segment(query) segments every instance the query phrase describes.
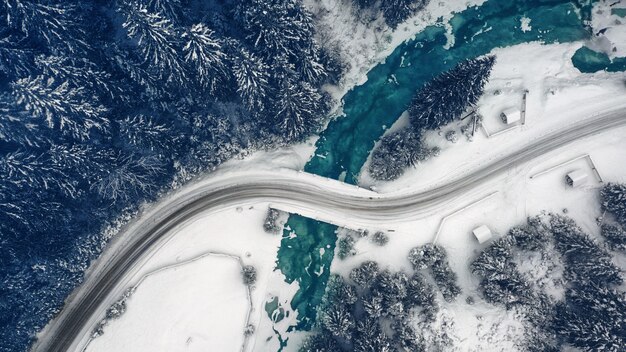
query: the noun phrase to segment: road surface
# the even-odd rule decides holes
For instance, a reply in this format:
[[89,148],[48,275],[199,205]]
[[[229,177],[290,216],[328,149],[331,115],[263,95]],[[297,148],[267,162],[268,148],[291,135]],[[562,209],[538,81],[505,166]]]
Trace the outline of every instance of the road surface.
[[615,128],[626,124],[626,109],[622,109],[600,113],[583,121],[546,134],[527,143],[523,148],[492,160],[479,169],[431,189],[415,193],[389,194],[375,194],[347,185],[327,187],[321,182],[314,182],[314,177],[301,177],[298,173],[268,172],[253,174],[249,172],[213,179],[208,179],[162,202],[122,231],[88,271],[84,283],[68,298],[62,311],[44,330],[31,349],[40,352],[57,352],[80,351],[93,329],[108,307],[128,285],[129,276],[175,228],[198,214],[221,208],[256,202],[270,202],[284,204],[303,214],[312,209],[359,224],[376,226],[427,211],[456,198],[494,177],[501,175],[513,166],[528,162],[537,157],[585,137]]

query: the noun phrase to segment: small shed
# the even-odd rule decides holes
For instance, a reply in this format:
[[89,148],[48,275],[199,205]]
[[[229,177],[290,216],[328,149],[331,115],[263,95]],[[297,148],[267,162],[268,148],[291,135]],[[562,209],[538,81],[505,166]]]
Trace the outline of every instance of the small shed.
[[571,172],[566,175],[566,181],[568,185],[574,188],[576,188],[586,183],[586,182],[588,178],[588,174],[585,172],[581,170],[576,170]]
[[473,230],[473,234],[476,238],[480,244],[481,244],[489,240],[493,237],[493,235],[490,229],[485,225],[481,225]]
[[503,122],[507,124],[512,124],[517,122],[521,120],[521,112],[519,109],[515,108],[511,107],[513,108],[508,108],[501,112],[500,116]]

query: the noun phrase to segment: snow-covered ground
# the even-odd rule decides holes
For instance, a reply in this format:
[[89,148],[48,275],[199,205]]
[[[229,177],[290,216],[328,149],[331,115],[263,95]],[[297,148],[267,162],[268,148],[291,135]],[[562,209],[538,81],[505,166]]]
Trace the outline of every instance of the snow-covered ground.
[[[157,350],[180,351],[238,351],[242,345],[248,304],[239,264],[231,258],[209,256],[173,269],[167,269],[151,276],[141,283],[127,301],[128,310],[118,319],[112,320],[104,329],[104,334],[91,342],[87,351],[153,351]],[[240,256],[246,265],[253,265],[257,270],[258,279],[252,290],[253,307],[250,322],[257,328],[267,317],[263,307],[271,294],[290,297],[297,288],[290,288],[283,282],[288,292],[281,292],[282,286],[275,284],[270,288],[267,283],[284,281],[281,274],[273,272],[275,259],[281,236],[265,233],[262,227],[268,207],[267,202],[243,207],[233,207],[208,215],[202,215],[177,230],[144,264],[130,281],[133,285],[145,275],[173,264],[186,262],[210,252],[217,252]],[[253,350],[255,343],[255,337],[261,334],[272,335],[260,329],[247,345],[247,350]]]
[[134,351],[236,351],[242,346],[244,338],[243,331],[245,327],[248,308],[247,290],[240,278],[240,265],[236,259],[221,257],[207,256],[181,266],[161,271],[150,276],[139,285],[127,301],[127,310],[120,319],[112,320],[106,327],[103,337],[94,339],[85,351],[91,352]]
[[608,0],[597,2],[592,13],[592,26],[596,35],[586,44],[594,50],[604,52],[611,58],[618,57],[626,57],[626,18],[611,14],[611,9],[626,8],[626,0],[614,1]]

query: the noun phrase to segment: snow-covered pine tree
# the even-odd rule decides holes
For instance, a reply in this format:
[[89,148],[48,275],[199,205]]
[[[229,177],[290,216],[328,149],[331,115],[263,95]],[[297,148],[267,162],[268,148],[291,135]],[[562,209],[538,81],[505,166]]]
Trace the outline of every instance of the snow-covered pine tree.
[[211,93],[215,93],[218,89],[227,79],[226,55],[223,51],[221,42],[216,37],[213,31],[203,24],[199,23],[194,25],[182,34],[184,42],[183,51],[187,62],[191,63],[194,68],[200,83],[207,88]]
[[353,351],[358,352],[368,352],[372,351],[383,352],[389,352],[393,351],[390,340],[382,330],[378,320],[370,316],[366,316],[365,318],[360,320],[356,325],[356,329],[353,344]]
[[35,117],[45,120],[46,125],[51,128],[56,128],[78,139],[88,139],[91,129],[102,129],[109,123],[102,115],[108,110],[99,103],[95,97],[86,95],[82,88],[70,87],[67,82],[56,83],[54,79],[38,76],[22,78],[11,84],[12,92],[16,104],[22,107]]
[[136,199],[142,199],[151,189],[155,188],[154,177],[163,173],[163,165],[156,157],[152,156],[126,155],[114,152],[114,159],[110,161],[111,168],[106,173],[102,174],[94,175],[94,180],[90,182],[90,188],[98,194],[101,198],[111,201],[126,201],[131,198]]
[[446,257],[445,259],[439,260],[434,263],[432,267],[432,274],[435,281],[444,298],[447,302],[451,302],[455,300],[461,293],[461,289],[457,282],[457,275],[451,268]]
[[237,84],[237,90],[243,103],[250,112],[263,112],[265,109],[265,100],[267,99],[268,79],[269,74],[268,67],[261,59],[251,54],[246,50],[242,48],[239,55],[234,59],[232,70]]
[[417,247],[413,248],[409,251],[408,258],[409,261],[412,265],[415,270],[422,270],[426,269],[430,267],[437,261],[444,259],[446,255],[444,250],[441,246],[429,243],[422,246]]
[[172,20],[176,20],[180,17],[183,5],[181,0],[140,0],[148,7],[149,11],[161,13]]
[[275,1],[261,0],[247,0],[239,2],[236,12],[246,34],[246,38],[251,46],[265,58],[269,59],[277,55],[286,55],[290,57],[299,57],[304,50],[310,47],[313,41],[313,23],[310,13],[304,9],[301,3],[296,0],[279,0]]
[[4,76],[10,80],[31,75],[33,71],[34,64],[33,59],[33,50],[27,47],[28,43],[26,39],[10,33],[5,33],[0,31],[0,77]]
[[142,63],[148,67],[156,67],[159,74],[170,82],[175,82],[179,83],[183,81],[185,76],[184,68],[181,62],[181,56],[178,52],[180,44],[177,32],[169,19],[157,12],[149,12],[146,6],[132,2],[118,2],[118,10],[123,17],[124,21],[122,26],[126,31],[128,36],[137,47],[141,55]]
[[603,224],[601,228],[601,234],[604,238],[609,248],[612,250],[626,252],[626,231],[619,226],[614,225],[610,224]]
[[297,83],[287,80],[285,80],[277,93],[274,102],[274,112],[273,121],[276,133],[282,135],[285,141],[290,142],[299,141],[306,136],[315,131],[320,127],[325,114],[324,103],[321,94],[307,83]]
[[413,0],[385,0],[387,1],[382,1],[380,6],[386,23],[393,29],[397,28],[398,25],[403,22],[411,16],[414,12],[413,4]]
[[373,151],[369,168],[369,172],[372,177],[378,180],[392,180],[396,179],[402,175],[407,167],[413,166],[419,162],[426,160],[433,155],[433,150],[425,146],[422,141],[420,133],[410,128],[404,128],[400,130],[386,135],[382,138],[378,147]]
[[622,226],[626,226],[626,184],[609,183],[602,188],[600,193],[602,209],[614,215],[617,220]]
[[362,289],[368,288],[374,281],[378,273],[379,269],[378,263],[374,261],[365,261],[358,266],[352,269],[349,275],[350,279],[355,283]]
[[167,157],[173,156],[169,151],[172,143],[183,138],[177,135],[170,129],[172,128],[154,118],[140,114],[132,116],[129,116],[117,122],[121,139],[131,145],[135,150],[143,152],[147,151]]
[[338,304],[330,308],[318,312],[318,319],[321,326],[329,331],[334,337],[350,341],[353,332],[355,321],[354,323],[354,318],[348,309],[344,305]]
[[408,109],[411,123],[414,129],[418,131],[425,129],[435,129],[448,123],[459,117],[469,106],[477,103],[489,78],[490,72],[495,62],[495,56],[487,56],[463,61],[450,70],[439,75],[425,85],[413,98]]
[[308,336],[300,347],[298,351],[303,352],[336,352],[341,350],[339,345],[331,335],[324,332]]
[[39,41],[37,44],[47,46],[51,52],[68,52],[73,53],[84,50],[86,46],[82,24],[78,22],[81,17],[76,14],[76,8],[74,4],[58,1],[9,0],[0,3],[0,20],[8,27],[20,32],[31,41]]

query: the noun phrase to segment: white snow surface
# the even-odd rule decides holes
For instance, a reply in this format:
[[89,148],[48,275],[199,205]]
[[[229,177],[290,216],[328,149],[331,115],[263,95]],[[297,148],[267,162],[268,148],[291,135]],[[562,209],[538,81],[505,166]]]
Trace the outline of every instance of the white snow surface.
[[105,335],[94,340],[85,351],[91,352],[130,351],[235,351],[243,344],[243,330],[246,325],[246,315],[248,307],[246,288],[240,278],[240,267],[237,261],[230,258],[208,256],[180,267],[165,270],[147,278],[127,301],[128,309],[120,319],[114,320],[105,328]]

